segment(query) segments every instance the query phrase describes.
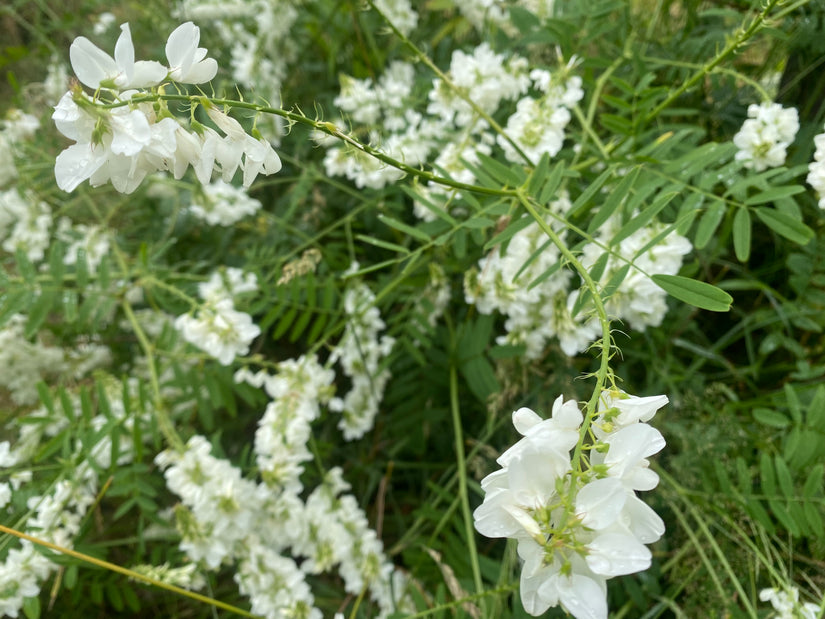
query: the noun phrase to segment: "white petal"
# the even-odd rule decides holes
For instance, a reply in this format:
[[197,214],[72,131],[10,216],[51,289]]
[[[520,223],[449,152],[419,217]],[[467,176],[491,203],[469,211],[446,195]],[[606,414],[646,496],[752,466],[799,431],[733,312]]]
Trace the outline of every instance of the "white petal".
[[624,521],[633,535],[641,542],[647,544],[655,542],[661,538],[665,531],[665,524],[655,511],[643,501],[634,495],[630,495],[626,502],[624,512]]
[[474,526],[480,534],[490,538],[513,537],[522,530],[521,526],[504,507],[512,504],[512,495],[508,493],[485,498],[484,502],[473,512]]
[[646,467],[647,461],[643,459],[642,466],[635,467],[626,473],[623,479],[633,490],[646,491],[654,489],[659,484],[659,478],[658,474]]
[[529,408],[523,407],[512,413],[512,421],[515,428],[521,435],[525,435],[529,429],[538,424],[542,420],[540,416]]
[[58,155],[55,162],[55,176],[58,187],[64,191],[70,192],[77,188],[79,184],[88,179],[105,163],[106,159],[102,148],[92,148],[91,144],[75,144],[70,146]]
[[583,421],[583,416],[576,401],[572,400],[564,401],[563,396],[559,396],[554,403],[552,413],[552,418],[558,422],[560,426],[567,428],[573,428],[578,429]]
[[619,479],[607,477],[590,482],[580,489],[576,497],[576,514],[583,517],[582,524],[590,529],[600,530],[614,523],[619,517],[624,507],[628,495],[628,491]]
[[137,61],[134,66],[133,76],[130,81],[125,87],[144,88],[159,85],[166,77],[168,72],[166,67],[160,63],[155,61]]
[[556,586],[563,608],[577,619],[607,619],[608,611],[604,581],[598,581],[583,575],[574,573],[569,577],[560,577]]
[[206,110],[208,115],[216,125],[220,129],[230,138],[237,141],[245,141],[248,136],[238,121],[219,110],[213,106],[208,106]]
[[555,581],[558,576],[560,566],[555,562],[550,565],[544,565],[542,559],[545,552],[539,547],[537,552],[533,553],[533,557],[525,562],[520,579],[520,597],[525,610],[533,616],[543,615],[551,606],[558,606],[559,600],[557,589],[552,586],[548,587],[546,583]]
[[610,474],[620,476],[628,469],[636,465],[643,459],[656,453],[663,449],[666,443],[660,432],[648,424],[634,424],[609,435],[605,441],[610,446],[604,462],[612,467]]
[[121,24],[121,33],[116,44],[114,54],[114,59],[119,70],[125,78],[126,85],[131,82],[134,76],[134,67],[135,63],[134,52],[134,48],[128,23]]
[[177,80],[189,84],[199,84],[211,81],[217,73],[218,69],[218,65],[215,59],[209,58],[193,64],[185,76]]
[[151,129],[148,121],[143,113],[138,110],[132,110],[128,115],[112,115],[112,138],[111,149],[113,153],[131,156],[138,154],[151,141]]
[[186,22],[175,29],[168,38],[165,49],[166,55],[172,71],[176,70],[184,74],[188,72],[193,62],[196,53],[200,35],[199,28],[191,22]]
[[520,505],[531,507],[535,507],[546,504],[556,493],[556,481],[565,475],[570,468],[570,462],[568,456],[553,450],[546,450],[534,445],[528,444],[519,456],[511,461],[508,466],[510,486],[515,502]]
[[90,88],[97,89],[101,81],[115,77],[118,73],[118,67],[114,59],[87,39],[81,36],[74,40],[70,48],[70,60],[74,71],[79,81]]
[[645,422],[651,419],[657,411],[668,403],[668,398],[664,395],[641,397],[632,396],[627,399],[617,399],[613,400],[612,405],[621,411],[620,415],[616,418],[616,422],[622,425],[626,425],[639,421]]
[[598,536],[587,545],[588,553],[586,560],[588,567],[595,573],[606,577],[610,577],[629,574],[645,570],[651,565],[651,554],[648,548],[631,535],[619,533],[605,533]]

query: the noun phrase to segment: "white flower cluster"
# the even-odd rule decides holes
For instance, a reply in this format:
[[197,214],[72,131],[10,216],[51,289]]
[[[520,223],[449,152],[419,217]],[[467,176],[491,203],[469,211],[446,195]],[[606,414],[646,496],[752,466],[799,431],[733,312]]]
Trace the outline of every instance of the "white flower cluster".
[[336,467],[328,472],[324,481],[307,498],[304,515],[306,525],[305,536],[294,548],[295,553],[308,557],[301,567],[309,573],[322,573],[337,565],[346,591],[356,596],[369,587],[372,599],[379,605],[380,617],[392,612],[415,611],[406,595],[406,578],[388,562],[383,550],[383,545],[369,525],[365,515],[352,495],[342,494],[351,488],[343,479],[341,469]]
[[767,588],[760,591],[759,596],[760,600],[764,602],[770,602],[777,614],[771,616],[767,619],[815,619],[820,616],[820,607],[816,604],[809,602],[799,602],[799,590],[793,586],[786,588]]
[[0,329],[0,367],[4,368],[0,374],[0,389],[7,390],[12,401],[18,405],[33,405],[39,400],[36,386],[38,381],[60,377],[71,377],[80,378],[93,369],[106,365],[110,361],[109,348],[90,342],[83,345],[77,343],[66,348],[51,345],[40,337],[30,338],[25,336],[26,315],[14,313]]
[[[235,466],[210,454],[211,447],[204,437],[194,436],[188,443],[184,454],[168,451],[157,455],[156,461],[165,471],[167,486],[181,498],[182,507],[177,508],[178,525],[182,535],[180,546],[191,558],[214,570],[225,564],[237,564],[235,579],[241,592],[250,597],[253,613],[269,618],[294,617],[321,619],[321,612],[313,607],[314,599],[305,575],[327,572],[337,567],[348,592],[358,595],[368,587],[380,610],[379,617],[385,617],[401,603],[405,585],[402,575],[387,562],[381,543],[352,496],[341,494],[348,489],[338,468],[331,471],[322,485],[312,491],[304,504],[296,491],[259,484],[244,478]],[[286,407],[295,402],[289,394],[284,394]],[[307,558],[299,563],[291,556]]]
[[604,304],[609,316],[626,323],[635,330],[643,331],[648,327],[659,326],[667,312],[666,293],[649,277],[656,274],[677,275],[685,257],[693,248],[688,239],[674,232],[657,241],[656,237],[665,230],[666,226],[658,222],[654,222],[633,233],[616,245],[611,244],[611,240],[619,230],[621,221],[615,217],[609,220],[599,230],[595,243],[588,243],[582,250],[581,263],[590,270],[605,251],[604,247],[610,247],[611,251],[599,283],[604,287],[619,270],[629,263],[633,265],[622,282]]
[[79,88],[66,92],[58,103],[52,117],[59,131],[76,142],[59,154],[55,164],[55,176],[59,187],[65,191],[72,191],[87,179],[93,187],[110,182],[119,192],[132,193],[149,173],[162,170],[170,171],[180,179],[191,164],[201,184],[208,184],[216,169],[228,183],[240,167],[243,171],[243,184],[248,187],[259,173],[272,174],[280,169],[281,161],[268,142],[248,135],[239,123],[204,100],[203,105],[211,119],[224,134],[194,122],[189,129],[164,107],[158,112],[151,103],[131,103],[132,98],[143,93],[140,89],[156,87],[166,80],[183,84],[199,84],[212,80],[218,69],[215,59],[206,58],[206,49],[198,47],[201,32],[190,21],[173,30],[166,44],[168,67],[153,61],[134,61],[135,53],[128,24],[123,24],[113,58],[83,37],[76,38],[69,49],[72,66],[80,82],[95,91],[95,98],[103,91],[110,93],[118,107],[103,107]]
[[[464,284],[466,303],[474,304],[483,315],[498,311],[507,317],[505,327],[507,334],[498,338],[500,344],[524,345],[526,359],[539,359],[550,338],[557,338],[564,353],[573,356],[585,350],[602,332],[598,322],[586,309],[572,315],[581,291],[569,291],[573,276],[569,270],[559,267],[560,253],[534,221],[515,234],[505,248],[495,248],[479,261],[478,267],[467,273]],[[666,226],[655,221],[613,246],[599,283],[604,287],[614,274],[629,263],[633,265],[620,286],[606,301],[606,310],[611,318],[624,321],[637,330],[659,325],[667,311],[666,294],[649,276],[656,274],[676,274],[680,270],[683,258],[693,248],[687,239],[675,233],[656,239]],[[600,229],[595,241],[584,246],[580,260],[589,270],[603,254],[618,230],[619,220],[613,217]],[[569,199],[564,196],[548,205],[555,214],[563,216],[571,206]],[[548,216],[547,223],[558,229],[561,224]],[[560,228],[558,232],[564,242],[567,233]]]
[[80,224],[73,224],[67,217],[62,217],[58,221],[55,237],[68,245],[64,255],[64,265],[76,265],[81,251],[85,258],[87,268],[90,273],[95,273],[103,258],[108,254],[110,247],[110,238],[109,231],[101,226]]
[[427,324],[430,328],[435,327],[439,318],[444,314],[451,298],[450,282],[441,266],[435,262],[429,264],[430,275],[429,281],[422,291],[413,311],[413,315],[426,315]]
[[[513,139],[525,155],[533,162],[537,162],[544,153],[554,156],[560,151],[565,137],[564,130],[571,117],[569,109],[582,99],[584,94],[581,87],[582,81],[578,76],[563,77],[561,73],[555,76],[548,71],[541,69],[534,69],[529,75],[536,89],[544,94],[540,98],[526,97],[518,100],[516,112],[508,120],[505,130],[506,135]],[[508,160],[515,163],[524,163],[523,159],[511,143],[499,134],[497,140]],[[568,70],[575,62],[575,57],[568,65]]]
[[[342,417],[338,425],[346,440],[358,439],[372,428],[387,383],[391,375],[389,370],[381,367],[381,361],[391,353],[395,339],[387,335],[379,336],[385,325],[375,304],[375,296],[365,284],[359,282],[350,287],[345,293],[344,306],[348,319],[344,334],[330,355],[330,364],[339,361],[345,374],[351,381],[351,390],[342,398],[333,398],[329,405],[330,410],[341,413]],[[353,264],[352,271],[357,270],[357,264]]]
[[203,186],[199,196],[190,206],[189,210],[198,218],[205,221],[210,225],[230,226],[245,217],[255,213],[262,207],[261,202],[249,196],[245,189],[237,187],[218,178],[213,183]]
[[817,193],[819,200],[818,204],[821,209],[825,209],[825,133],[817,135],[814,139],[815,148],[814,159],[809,165],[809,172],[806,180],[808,184],[812,186]]
[[[606,582],[609,578],[645,570],[651,565],[651,554],[646,545],[657,541],[664,532],[664,523],[653,510],[636,496],[636,491],[651,490],[658,484],[658,476],[648,468],[648,458],[666,446],[662,434],[646,423],[667,401],[666,396],[639,398],[616,391],[604,391],[600,400],[599,413],[588,430],[595,441],[588,455],[582,453],[577,463],[571,463],[571,452],[579,443],[583,416],[576,402],[558,398],[554,403],[551,418],[543,420],[531,409],[523,408],[513,412],[514,427],[524,437],[497,459],[502,468],[483,479],[484,501],[474,512],[475,528],[484,536],[514,538],[518,543],[518,553],[523,562],[520,584],[521,597],[525,610],[534,617],[559,604],[577,619],[607,619]],[[589,468],[573,465],[589,459]]]
[[793,141],[799,129],[798,111],[794,108],[783,108],[779,103],[763,103],[759,105],[751,104],[748,108],[748,116],[739,132],[733,137],[733,142],[739,150],[734,158],[744,162],[745,167],[760,172],[768,168],[782,166],[785,161],[787,148]]
[[[372,145],[383,153],[412,166],[421,166],[434,154],[433,168],[459,182],[473,183],[476,175],[467,167],[478,164],[478,153],[490,155],[497,140],[509,160],[526,163],[509,140],[493,134],[488,124],[455,89],[467,95],[483,114],[496,115],[507,102],[519,100],[516,112],[511,115],[505,132],[532,161],[544,154],[557,155],[564,139],[564,129],[570,118],[568,109],[583,97],[580,78],[570,75],[571,63],[556,74],[541,68],[530,71],[526,58],[496,53],[486,42],[468,52],[459,49],[453,52],[447,77],[456,89],[436,78],[426,95],[414,92],[415,67],[409,63],[394,60],[377,80],[346,77],[341,78],[341,92],[334,102],[348,118],[364,126],[357,129]],[[358,186],[379,189],[402,178],[403,173],[352,147],[318,136],[317,141],[328,149],[324,162],[328,176],[346,176]],[[416,217],[431,221],[436,216],[425,206],[428,201],[441,207],[453,201],[454,191],[431,183],[419,189],[423,198],[414,205]],[[426,115],[414,111],[416,101],[424,95],[428,101]],[[343,131],[347,123],[337,119],[334,123]],[[523,97],[532,88],[536,95]]]
[[516,29],[510,22],[508,7],[513,6],[518,6],[530,11],[542,21],[552,16],[554,0],[516,0],[512,2],[506,2],[502,0],[455,0],[454,4],[471,25],[480,32],[484,32],[485,27],[490,24],[494,24],[504,29],[509,34]]
[[257,465],[265,482],[271,487],[297,493],[302,490],[300,476],[303,471],[303,463],[313,458],[307,446],[311,433],[311,424],[320,414],[320,406],[328,402],[334,391],[333,383],[335,376],[334,372],[320,365],[314,355],[295,360],[289,359],[278,364],[278,372],[274,376],[262,371],[253,374],[244,368],[235,373],[235,382],[244,382],[259,388],[263,387],[272,400],[268,404],[255,433],[254,449]]
[[375,5],[383,14],[402,34],[407,35],[414,30],[418,22],[418,13],[413,9],[409,0],[375,0]]
[[[505,250],[501,247],[495,248],[479,261],[478,268],[468,272],[464,284],[466,302],[475,305],[483,315],[498,311],[508,317],[504,325],[508,335],[497,338],[500,344],[520,344],[526,347],[525,356],[529,359],[538,359],[550,338],[557,337],[564,352],[572,356],[585,349],[598,334],[599,328],[596,320],[587,320],[581,314],[574,318],[570,312],[575,294],[568,291],[572,276],[569,270],[558,267],[560,253],[534,221],[512,237]],[[571,203],[565,196],[551,204],[550,209],[560,215],[569,210]],[[541,276],[546,276],[538,285],[530,285]],[[558,227],[551,218],[547,222]],[[545,275],[554,268],[550,275]]]
[[[508,58],[493,51],[485,41],[469,54],[459,49],[453,52],[448,76],[454,85],[468,94],[474,103],[485,113],[493,114],[504,100],[512,100],[527,91],[530,85],[527,60],[515,55]],[[466,127],[478,123],[479,119],[472,107],[442,80],[436,79],[429,94],[428,112],[438,116],[446,123],[454,122],[457,127]],[[484,128],[480,122],[475,130]]]
[[241,270],[230,268],[225,271],[226,280],[218,273],[214,273],[209,281],[199,286],[199,294],[205,302],[198,308],[196,317],[192,312],[177,317],[174,323],[175,328],[182,334],[185,340],[204,351],[224,365],[230,365],[236,356],[248,354],[250,343],[260,334],[260,328],[254,324],[250,315],[235,309],[233,300],[236,294],[257,290],[257,283],[254,274],[248,274],[244,280]]

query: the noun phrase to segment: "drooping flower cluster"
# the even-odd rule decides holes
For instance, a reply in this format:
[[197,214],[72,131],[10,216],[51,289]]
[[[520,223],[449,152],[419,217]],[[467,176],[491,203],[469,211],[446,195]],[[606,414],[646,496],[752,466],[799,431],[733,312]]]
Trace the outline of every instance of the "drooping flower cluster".
[[734,136],[733,141],[739,150],[735,158],[744,162],[745,167],[760,172],[768,168],[782,166],[785,161],[787,148],[793,141],[799,129],[798,111],[794,108],[783,108],[779,103],[763,103],[759,105],[751,104],[748,108],[748,116],[739,132]]
[[320,416],[320,406],[328,402],[333,395],[335,372],[320,365],[316,357],[313,355],[282,361],[275,376],[261,370],[254,374],[243,368],[234,374],[236,383],[242,381],[259,388],[263,387],[271,399],[259,423],[255,434],[254,449],[257,465],[265,482],[272,488],[282,488],[295,493],[302,491],[300,476],[303,472],[303,463],[313,458],[307,446],[311,433],[311,423]]
[[665,531],[663,522],[654,511],[636,496],[636,491],[654,489],[659,477],[648,468],[648,459],[666,445],[661,433],[646,423],[668,401],[665,396],[639,398],[616,391],[604,391],[601,396],[598,413],[587,433],[593,441],[588,452],[572,455],[579,444],[584,417],[576,402],[556,398],[551,418],[543,420],[531,409],[523,408],[513,412],[514,427],[524,437],[497,459],[502,468],[483,479],[484,501],[474,512],[476,530],[489,537],[508,537],[518,541],[518,553],[523,562],[520,584],[521,601],[528,613],[536,616],[559,604],[577,619],[607,618],[606,582],[609,578],[645,570],[651,565],[651,554],[646,545],[657,541]]
[[[345,294],[344,307],[348,320],[344,334],[330,356],[330,363],[340,362],[345,375],[351,379],[351,390],[341,398],[335,397],[330,403],[330,409],[343,415],[338,425],[347,441],[361,437],[372,428],[387,383],[391,375],[389,370],[381,366],[382,361],[390,354],[395,342],[393,337],[386,335],[379,336],[385,325],[375,304],[375,296],[365,284],[359,282],[350,287]],[[354,263],[351,270],[357,270],[358,266]]]
[[770,615],[769,619],[815,619],[820,616],[820,607],[816,604],[809,602],[800,602],[799,597],[799,590],[793,586],[786,588],[769,588],[761,590],[759,594],[760,600],[764,602],[770,602],[777,614]]
[[[321,619],[321,612],[314,607],[314,598],[305,575],[325,573],[337,568],[349,593],[359,594],[367,588],[380,610],[379,617],[386,617],[390,612],[407,604],[404,577],[386,560],[382,544],[353,497],[343,493],[350,487],[342,478],[340,469],[333,469],[304,502],[297,493],[301,490],[256,483],[243,477],[239,469],[210,454],[211,447],[204,437],[194,436],[183,453],[167,451],[157,455],[156,462],[164,469],[168,487],[182,499],[175,515],[182,538],[180,546],[190,558],[213,570],[223,565],[236,564],[235,578],[241,592],[249,597],[255,614],[274,619],[291,616]],[[287,393],[284,407],[294,403]]]
[[185,340],[211,355],[223,365],[230,365],[236,356],[248,354],[250,343],[260,334],[260,328],[254,324],[250,315],[235,309],[233,300],[236,295],[257,290],[257,284],[254,274],[249,273],[245,279],[240,269],[228,268],[223,275],[215,272],[210,280],[200,285],[199,294],[205,302],[197,310],[197,316],[192,312],[181,315],[175,321],[174,326],[183,336]]
[[814,139],[815,148],[814,159],[809,165],[809,172],[806,179],[807,183],[812,186],[817,193],[819,200],[818,204],[821,209],[825,209],[825,133],[817,135]]
[[[216,61],[206,57],[207,49],[198,47],[201,32],[189,21],[173,30],[166,44],[167,67],[156,61],[136,61],[129,25],[123,23],[113,58],[84,37],[76,38],[69,50],[72,66],[79,81],[96,92],[93,98],[78,88],[65,93],[57,105],[52,117],[59,131],[76,142],[58,155],[55,166],[55,176],[59,187],[65,191],[72,191],[87,179],[93,187],[110,182],[119,192],[132,193],[149,173],[163,170],[171,172],[180,179],[190,165],[202,184],[208,184],[215,170],[228,182],[239,168],[243,170],[243,182],[247,188],[259,173],[272,174],[281,168],[280,160],[268,142],[248,135],[239,123],[204,100],[202,102],[210,118],[225,135],[220,135],[213,129],[194,122],[189,128],[163,105],[159,110],[149,102],[133,102],[133,97],[146,93],[139,89],[154,88],[167,81],[183,84],[201,84],[215,77],[218,67]],[[108,92],[110,106],[103,107],[98,97]]]

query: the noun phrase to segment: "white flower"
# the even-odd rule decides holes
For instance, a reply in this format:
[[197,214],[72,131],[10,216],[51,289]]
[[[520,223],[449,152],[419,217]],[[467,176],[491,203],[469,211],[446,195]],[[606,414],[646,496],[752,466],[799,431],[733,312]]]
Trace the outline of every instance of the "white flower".
[[216,359],[223,365],[230,365],[236,356],[248,354],[250,343],[260,334],[260,328],[252,322],[251,315],[235,310],[231,299],[223,298],[202,308],[197,319],[189,314],[180,315],[175,321],[175,326],[188,342],[203,350]]
[[653,418],[656,412],[668,403],[668,398],[664,395],[644,397],[637,397],[618,390],[604,390],[599,402],[599,411],[603,413],[594,421],[594,430],[599,438],[604,438],[611,433],[639,422],[646,422]]
[[244,189],[236,187],[219,179],[210,184],[202,186],[203,194],[190,205],[190,210],[195,216],[211,225],[229,226],[249,215],[256,213],[262,206],[260,201],[250,197]]
[[779,103],[764,103],[759,105],[753,104],[748,107],[748,118],[733,139],[734,144],[740,149],[735,158],[744,162],[745,167],[757,172],[784,164],[786,156],[786,149],[793,141],[799,129],[798,111],[794,108],[783,108]]
[[628,425],[613,433],[591,450],[588,468],[572,470],[571,451],[579,444],[583,415],[577,404],[559,397],[554,401],[552,418],[543,420],[530,409],[522,408],[513,413],[513,424],[524,437],[497,459],[502,468],[482,479],[484,501],[474,512],[475,528],[487,537],[510,537],[518,541],[518,552],[524,563],[521,575],[521,598],[527,613],[540,615],[550,607],[560,605],[577,619],[607,619],[606,579],[642,571],[650,566],[652,555],[646,545],[659,539],[664,531],[664,524],[655,512],[636,497],[635,490],[653,488],[659,478],[648,470],[646,458],[660,450],[665,443],[656,429],[638,422],[639,417],[650,417],[662,404],[659,398],[637,398],[636,409],[625,421]]
[[819,615],[819,605],[808,602],[799,604],[799,592],[797,588],[793,586],[789,586],[786,588],[767,588],[760,591],[759,596],[761,601],[769,601],[777,613],[769,618],[772,619],[816,619]]
[[214,59],[206,58],[207,49],[198,47],[201,30],[191,22],[186,22],[175,29],[168,38],[165,49],[166,55],[170,65],[169,74],[170,79],[181,83],[198,84],[208,82],[214,78],[218,69],[217,63]]
[[70,48],[70,58],[73,70],[81,83],[95,90],[101,87],[116,88],[120,90],[131,88],[140,88],[158,85],[167,76],[167,69],[156,61],[134,61],[134,49],[128,22],[121,26],[121,34],[116,44],[114,59],[86,38],[81,36],[76,38]]
[[258,288],[256,274],[249,272],[245,274],[241,269],[230,267],[222,271],[213,273],[209,280],[198,285],[199,296],[206,301],[215,301],[226,298],[230,299],[237,295],[249,292],[255,292]]

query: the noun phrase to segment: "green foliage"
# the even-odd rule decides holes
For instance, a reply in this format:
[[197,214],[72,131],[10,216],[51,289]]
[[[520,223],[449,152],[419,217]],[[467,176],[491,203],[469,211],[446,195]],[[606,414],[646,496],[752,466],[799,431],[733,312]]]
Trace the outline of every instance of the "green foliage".
[[[669,447],[654,465],[664,482],[646,497],[668,524],[649,571],[610,583],[610,607],[617,617],[762,617],[758,589],[793,581],[820,595],[825,586],[820,560],[825,554],[825,247],[821,212],[805,180],[812,136],[821,132],[824,110],[798,87],[806,76],[816,78],[823,8],[817,1],[784,13],[727,54],[724,50],[761,9],[751,3],[588,0],[557,3],[553,18],[543,20],[521,6],[509,7],[514,36],[491,24],[477,30],[450,1],[420,5],[419,28],[411,37],[441,69],[449,66],[451,51],[490,41],[496,49],[518,51],[538,66],[554,66],[556,49],[584,79],[585,98],[572,112],[565,149],[527,164],[504,161],[496,147],[463,164],[475,178],[473,191],[453,182],[443,202],[428,191],[449,172],[430,165],[383,189],[371,190],[326,176],[322,154],[297,123],[280,141],[284,171],[252,186],[262,210],[230,227],[208,227],[189,210],[199,191],[191,178],[156,180],[126,198],[106,186],[57,195],[51,175],[59,144],[46,124],[50,111],[19,81],[56,49],[63,57],[72,37],[88,33],[84,15],[108,8],[97,2],[75,2],[37,14],[18,1],[2,10],[9,36],[0,47],[0,66],[8,76],[3,101],[40,106],[45,127],[20,153],[17,186],[49,204],[55,217],[110,230],[111,249],[100,257],[55,238],[40,261],[21,250],[0,252],[0,328],[21,329],[13,345],[62,350],[61,362],[30,378],[38,396],[22,403],[0,390],[0,442],[32,433],[31,462],[9,467],[9,476],[32,470],[36,479],[15,494],[2,521],[22,530],[38,498],[88,468],[102,484],[79,526],[75,549],[122,566],[186,563],[168,510],[175,502],[154,458],[194,435],[207,435],[215,451],[253,480],[261,473],[251,445],[269,395],[234,378],[237,369],[278,371],[278,362],[313,353],[325,364],[348,326],[347,291],[360,282],[370,290],[395,346],[379,367],[392,373],[374,430],[355,443],[341,441],[339,416],[326,409],[315,423],[303,479],[309,492],[332,466],[339,466],[393,561],[409,575],[416,616],[524,618],[518,594],[519,560],[514,544],[469,537],[467,512],[484,498],[479,482],[516,437],[508,412],[528,405],[548,417],[556,395],[587,401],[591,384],[575,379],[601,371],[594,355],[567,356],[555,340],[528,360],[525,345],[502,341],[508,317],[465,303],[466,287],[484,257],[502,253],[542,216],[568,239],[568,254],[537,275],[524,276],[554,243],[549,235],[514,272],[517,285],[531,292],[574,263],[608,226],[602,254],[585,271],[598,290],[571,279],[572,317],[595,316],[595,301],[610,303],[661,241],[680,233],[694,248],[679,274],[651,274],[651,281],[669,294],[670,312],[660,326],[639,330],[613,320],[611,370],[629,393],[668,393],[672,406],[656,418]],[[296,70],[283,80],[283,100],[334,118],[340,73],[377,80],[391,60],[409,57],[401,40],[388,36],[378,16],[352,2],[301,5]],[[212,617],[207,605],[130,582],[119,574],[44,550],[61,567],[22,610],[26,617],[95,615]],[[182,341],[173,318],[206,307],[196,289],[218,268],[230,265],[257,276],[259,291],[236,300],[262,330],[249,352],[228,367]],[[760,101],[769,72],[785,67],[775,98],[802,110],[803,128],[784,168],[745,170],[731,141],[751,103]],[[368,594],[344,596],[338,578],[322,574],[308,578],[324,616],[343,609],[351,617],[375,616]],[[118,18],[148,32],[167,30],[171,4],[118,6]],[[209,572],[208,595],[246,609],[249,605],[227,567]],[[422,110],[433,76],[420,61],[411,98]],[[656,223],[654,238],[624,257],[621,244]],[[99,362],[82,352],[100,343],[111,357]],[[572,205],[563,216],[550,206],[564,195]],[[0,535],[0,560],[18,542]],[[352,385],[340,374],[334,386],[339,397]],[[238,89],[244,99],[258,101],[256,89]],[[412,216],[415,202],[433,221]],[[205,24],[201,44],[214,48]]]

